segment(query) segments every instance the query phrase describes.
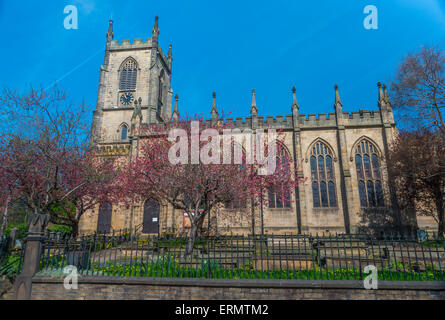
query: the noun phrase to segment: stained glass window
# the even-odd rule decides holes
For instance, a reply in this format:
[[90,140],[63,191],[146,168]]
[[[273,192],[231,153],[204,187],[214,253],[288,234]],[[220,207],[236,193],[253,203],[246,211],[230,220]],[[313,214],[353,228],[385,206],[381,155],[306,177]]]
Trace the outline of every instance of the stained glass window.
[[[285,190],[281,188],[268,188],[268,194],[269,208],[290,208],[290,190]],[[284,168],[287,175],[289,175],[289,164],[286,157],[286,152],[283,146],[278,146],[277,150],[278,156],[277,154],[276,170]]]
[[325,144],[321,142],[318,142],[312,147],[310,161],[312,183],[313,203],[313,207],[337,207],[335,185],[335,177],[333,163],[333,157],[331,149]]
[[121,128],[121,140],[125,140],[127,139],[128,129],[126,125],[123,125]]
[[370,141],[364,138],[357,146],[355,152],[355,160],[358,183],[358,188],[361,207],[380,207],[384,206],[384,200],[383,189],[381,179],[382,178],[381,173],[379,155],[376,146]]

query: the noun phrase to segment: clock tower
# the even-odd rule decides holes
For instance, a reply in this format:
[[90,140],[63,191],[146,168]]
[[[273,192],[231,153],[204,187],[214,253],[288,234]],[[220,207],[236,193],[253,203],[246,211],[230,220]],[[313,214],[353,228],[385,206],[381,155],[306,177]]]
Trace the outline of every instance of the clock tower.
[[92,134],[91,140],[93,144],[128,143],[130,139],[136,130],[136,126],[162,122],[170,119],[172,110],[172,100],[171,77],[172,57],[171,44],[166,56],[158,43],[159,35],[158,19],[156,15],[151,38],[146,39],[124,40],[120,41],[114,40],[113,21],[110,20],[106,38],[105,55],[104,62],[100,69],[100,76],[96,108],[93,113]]

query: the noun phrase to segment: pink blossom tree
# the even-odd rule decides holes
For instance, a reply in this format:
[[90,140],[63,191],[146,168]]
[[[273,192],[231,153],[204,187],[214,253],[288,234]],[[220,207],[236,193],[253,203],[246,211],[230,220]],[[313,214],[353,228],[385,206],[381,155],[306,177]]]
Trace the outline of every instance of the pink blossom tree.
[[[190,236],[185,254],[191,254],[195,240],[206,216],[214,209],[228,202],[237,202],[252,198],[256,204],[269,187],[280,191],[279,196],[284,200],[289,200],[291,191],[297,183],[296,176],[290,169],[295,167],[291,158],[285,154],[286,159],[277,165],[274,172],[266,175],[261,175],[259,169],[265,164],[249,158],[249,154],[245,151],[238,155],[238,161],[235,160],[235,144],[233,140],[229,142],[230,148],[234,156],[228,161],[224,157],[224,150],[216,148],[222,144],[221,139],[209,134],[208,129],[213,129],[218,133],[223,133],[225,129],[233,129],[233,125],[228,124],[221,119],[217,121],[207,121],[201,115],[181,121],[173,121],[160,125],[150,125],[145,134],[150,137],[145,139],[141,147],[121,176],[120,183],[128,193],[140,198],[155,198],[170,204],[174,208],[189,214],[191,226]],[[199,132],[193,129],[192,122],[200,123]],[[199,156],[193,153],[198,146]],[[267,147],[262,151],[269,156]],[[252,148],[256,154],[258,144]],[[194,134],[197,140],[193,141]]]
[[[119,171],[112,160],[98,157],[88,144],[89,139],[85,114],[88,110],[84,105],[76,106],[66,102],[66,95],[57,89],[49,91],[32,89],[28,92],[21,94],[14,90],[4,90],[0,96],[0,106],[6,107],[12,112],[8,116],[10,130],[5,131],[0,144],[0,181],[3,191],[0,200],[6,209],[12,198],[19,198],[25,201],[26,205],[34,211],[39,209],[50,216],[50,222],[72,227],[73,236],[77,236],[79,221],[83,214],[101,202],[111,200],[113,195],[117,194],[115,180]],[[23,128],[18,132],[16,128]]]

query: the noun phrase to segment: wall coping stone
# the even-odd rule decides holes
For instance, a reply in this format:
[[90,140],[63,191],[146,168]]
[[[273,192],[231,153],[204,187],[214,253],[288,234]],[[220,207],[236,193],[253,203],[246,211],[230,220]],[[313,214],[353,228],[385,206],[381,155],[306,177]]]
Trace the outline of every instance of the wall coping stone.
[[[127,277],[111,277],[105,276],[101,277],[87,276],[80,275],[78,279],[78,284],[98,284],[121,285],[149,285],[182,286],[211,287],[230,287],[263,288],[289,288],[332,289],[365,289],[362,280],[284,280],[240,279],[241,280],[229,279],[176,278],[175,279],[167,278]],[[379,280],[377,290],[422,290],[445,291],[445,281],[387,281]],[[36,276],[32,279],[32,283],[63,283],[63,278]]]

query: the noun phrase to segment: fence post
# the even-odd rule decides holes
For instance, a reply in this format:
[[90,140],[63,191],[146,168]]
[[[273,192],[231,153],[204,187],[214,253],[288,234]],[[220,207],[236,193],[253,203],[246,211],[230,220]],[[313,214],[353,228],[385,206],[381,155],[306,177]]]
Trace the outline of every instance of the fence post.
[[25,239],[24,254],[24,260],[21,273],[16,279],[14,286],[15,296],[15,300],[31,300],[31,294],[32,278],[39,268],[41,250],[44,237],[44,231],[49,220],[49,216],[45,214],[35,213],[28,216],[28,232]]
[[18,238],[18,230],[17,228],[13,228],[12,230],[11,228],[10,235],[10,247],[13,248],[15,247],[16,242]]

